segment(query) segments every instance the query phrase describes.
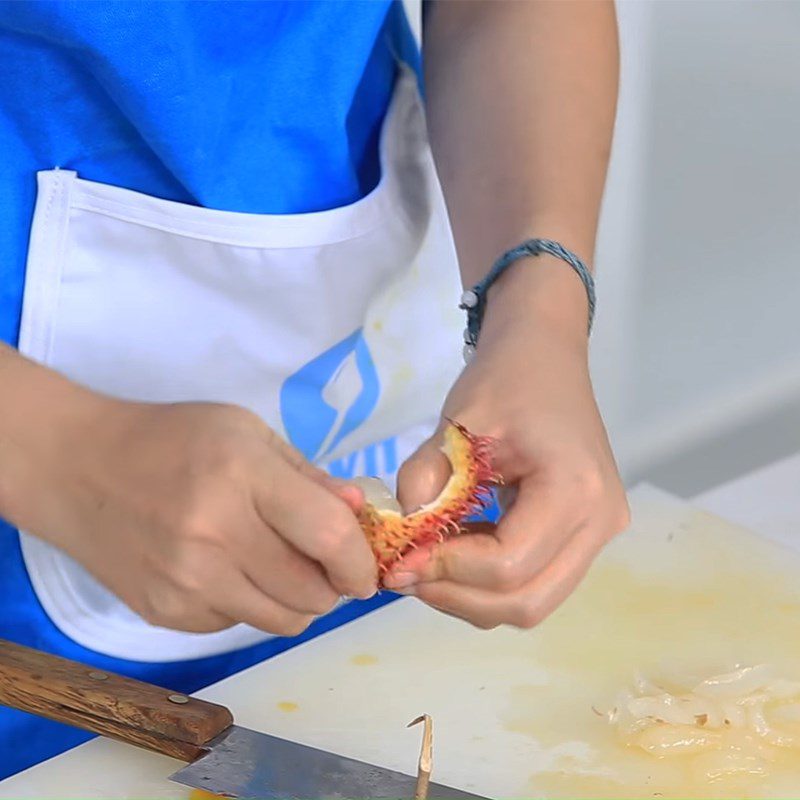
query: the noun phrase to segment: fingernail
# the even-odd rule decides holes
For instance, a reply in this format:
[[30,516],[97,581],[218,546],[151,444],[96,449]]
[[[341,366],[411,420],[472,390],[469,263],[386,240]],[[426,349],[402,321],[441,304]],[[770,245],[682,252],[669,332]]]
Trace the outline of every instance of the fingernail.
[[385,587],[392,589],[407,589],[417,583],[418,579],[416,574],[409,572],[398,572],[387,576],[384,580]]

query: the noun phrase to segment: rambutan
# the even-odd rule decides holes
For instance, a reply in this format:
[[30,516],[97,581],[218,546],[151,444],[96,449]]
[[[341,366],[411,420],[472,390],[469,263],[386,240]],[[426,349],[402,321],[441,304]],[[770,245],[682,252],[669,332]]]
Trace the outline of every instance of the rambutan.
[[462,424],[449,420],[443,432],[444,440],[442,451],[450,463],[453,472],[436,499],[405,515],[385,484],[374,478],[359,478],[354,481],[364,492],[366,501],[358,513],[358,518],[373,550],[382,576],[411,550],[444,541],[448,537],[462,532],[462,521],[488,507],[492,500],[492,486],[503,483],[492,464],[493,438],[473,435]]

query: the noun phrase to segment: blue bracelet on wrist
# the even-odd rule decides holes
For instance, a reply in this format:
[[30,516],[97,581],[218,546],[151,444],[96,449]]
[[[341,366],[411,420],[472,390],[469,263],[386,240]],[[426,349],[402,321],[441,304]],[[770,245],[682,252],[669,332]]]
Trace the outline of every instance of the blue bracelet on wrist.
[[588,330],[590,334],[594,318],[596,301],[594,280],[588,268],[580,258],[555,241],[539,238],[528,240],[506,252],[496,261],[487,275],[476,285],[462,294],[460,308],[467,312],[467,327],[464,332],[464,355],[465,361],[469,360],[476,348],[485,310],[487,292],[492,285],[509,266],[521,258],[539,255],[545,253],[552,255],[568,264],[579,276],[586,290],[589,310],[588,321]]

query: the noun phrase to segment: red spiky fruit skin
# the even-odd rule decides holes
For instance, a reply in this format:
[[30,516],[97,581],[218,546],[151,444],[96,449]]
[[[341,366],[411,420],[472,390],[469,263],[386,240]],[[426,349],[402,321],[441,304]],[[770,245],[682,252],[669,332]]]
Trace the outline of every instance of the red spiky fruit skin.
[[493,486],[501,484],[502,480],[493,468],[493,454],[495,442],[491,437],[476,436],[459,423],[448,419],[444,434],[443,450],[451,465],[452,473],[445,487],[434,501],[405,516],[395,511],[378,509],[366,502],[358,513],[359,521],[372,548],[382,577],[411,550],[440,542],[462,531],[460,524],[465,518],[486,508],[491,503]]

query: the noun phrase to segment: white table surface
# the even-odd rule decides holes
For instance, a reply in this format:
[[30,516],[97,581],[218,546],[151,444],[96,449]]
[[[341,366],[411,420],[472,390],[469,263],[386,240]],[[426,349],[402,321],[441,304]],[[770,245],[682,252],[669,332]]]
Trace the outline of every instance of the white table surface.
[[[608,622],[627,606],[607,607],[608,585],[601,582],[593,599],[580,601],[544,641],[541,632],[504,628],[481,632],[407,598],[205,689],[200,696],[228,706],[242,725],[390,768],[410,771],[418,756],[418,738],[405,731],[406,721],[425,710],[437,720],[437,779],[488,797],[531,797],[531,780],[552,770],[553,759],[567,752],[583,752],[583,741],[566,739],[553,748],[519,727],[519,719],[546,719],[563,702],[567,719],[578,704],[585,714],[595,692],[607,692],[601,672],[593,666],[608,658],[608,632],[621,633]],[[723,583],[731,587],[756,564],[762,573],[760,585],[788,586],[796,608],[796,560],[748,535],[745,531],[668,494],[644,485],[630,494],[634,520],[629,536],[617,538],[602,556],[612,564],[611,581],[629,571],[631,596],[668,574],[670,582],[686,582],[687,598],[695,597],[719,564],[718,553],[730,551]],[[178,762],[109,740],[95,740],[0,783],[0,798],[11,800],[53,798],[95,798],[99,800],[187,800],[188,790],[166,780]],[[668,634],[675,637],[669,649],[695,651],[713,617],[698,625],[652,626],[630,631],[616,668],[627,674],[630,664],[653,652],[654,641]],[[752,633],[737,617],[726,624],[734,652],[753,641]],[[566,640],[582,643],[564,650],[563,661],[549,659]],[[777,646],[774,638],[757,646],[763,651]],[[760,605],[785,601],[779,590],[778,600],[765,598]],[[710,607],[701,603],[694,610],[701,616]],[[742,487],[734,487],[733,497],[741,497]],[[679,591],[669,596],[682,603]],[[605,625],[606,635],[593,635]],[[781,643],[792,640],[781,633]]]
[[[8,780],[0,788],[0,797],[30,797],[39,799],[44,796],[76,796],[75,787],[81,787],[81,796],[118,797],[120,785],[138,786],[141,796],[156,794],[166,797],[164,777],[175,767],[170,760],[162,758],[163,764],[153,766],[159,757],[109,741],[95,740],[90,743]],[[798,546],[800,542],[800,454],[754,472],[692,499],[691,504],[780,542]],[[320,664],[326,675],[324,682],[320,677],[317,705],[322,705],[320,698],[326,698],[331,677],[326,674],[332,669],[346,670],[349,663],[344,655],[363,651],[369,641],[369,652],[377,652],[381,636],[388,637],[395,649],[401,646],[390,633],[409,625],[385,625],[393,614],[415,613],[421,618],[414,623],[420,625],[427,620],[431,625],[455,627],[440,615],[424,615],[424,610],[402,602],[392,606],[380,617],[376,615],[340,630],[337,641],[332,637],[322,637],[304,646],[307,654],[313,651],[319,656],[311,662]],[[264,720],[253,710],[242,700],[232,701],[235,691],[249,698],[257,695],[271,709],[281,692],[299,691],[295,661],[300,655],[291,650],[288,655],[265,663],[206,690],[203,694],[234,707],[242,723],[256,728]],[[398,769],[401,749],[393,740],[387,753],[360,751],[349,754]],[[506,645],[506,660],[513,664],[518,663],[510,656],[521,644],[517,635],[502,630],[494,636],[507,638],[514,643]],[[106,764],[108,773],[104,778],[102,770],[94,773],[91,783],[92,793],[86,792],[87,780],[85,776],[89,756],[94,765]],[[300,727],[271,730],[276,734],[302,741],[309,731]],[[480,652],[485,655],[465,660],[478,665],[482,676],[478,683],[486,683],[485,645],[481,640]],[[432,709],[443,697],[427,697],[414,698],[414,708]],[[337,742],[343,734],[340,710],[336,707],[331,730],[335,729]],[[142,793],[144,785],[141,775],[150,775],[158,791]],[[402,756],[413,760],[416,741],[409,738]],[[384,665],[402,664],[401,654],[395,653],[392,657],[381,658]],[[286,720],[273,720],[274,725],[282,721],[287,725],[301,726],[302,720],[285,716]],[[457,731],[446,731],[442,741],[457,740]],[[491,693],[488,684],[480,696],[488,705]],[[457,719],[458,714],[441,712],[438,719]],[[69,784],[65,795],[58,795],[54,786]],[[308,743],[330,749],[330,743],[315,740]],[[462,629],[458,628],[458,642],[465,638],[472,640]],[[388,697],[407,695],[411,691],[407,686],[405,693],[387,692]],[[186,797],[175,784],[172,797]],[[499,737],[498,743],[504,743],[506,758],[512,749]],[[422,682],[415,690],[426,691],[429,682]],[[412,711],[403,707],[401,715],[405,720]],[[530,661],[524,661],[525,675],[530,671]],[[453,670],[448,671],[448,685],[452,685]],[[453,763],[461,764],[461,755],[455,754]],[[281,669],[288,674],[281,683]],[[382,743],[370,740],[375,749]],[[421,635],[422,627],[417,627],[415,636]],[[316,685],[309,674],[307,683]],[[442,758],[443,769],[448,759]],[[503,704],[498,700],[495,704],[500,708]],[[401,729],[401,721],[394,726]],[[682,506],[676,505],[676,514]],[[333,649],[333,655],[324,648]],[[396,765],[389,760],[399,760]],[[246,686],[248,679],[253,686]],[[302,705],[308,705],[304,697]],[[503,647],[497,650],[502,655]]]

